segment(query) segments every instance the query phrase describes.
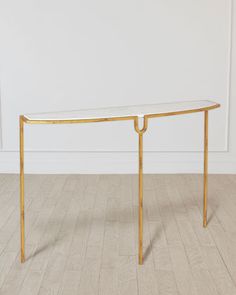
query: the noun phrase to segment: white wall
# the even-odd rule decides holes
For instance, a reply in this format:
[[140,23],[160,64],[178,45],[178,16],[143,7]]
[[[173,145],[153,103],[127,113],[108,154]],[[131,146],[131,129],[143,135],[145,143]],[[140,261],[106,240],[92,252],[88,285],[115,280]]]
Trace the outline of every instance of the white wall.
[[[192,1],[186,0],[152,1],[136,1],[132,0],[120,1],[97,0],[81,1],[19,1],[0,1],[0,23],[1,115],[2,147],[0,153],[0,172],[19,172],[18,144],[18,115],[26,113],[52,111],[131,104],[153,103],[183,100],[210,99],[221,103],[222,107],[210,113],[210,173],[236,173],[236,120],[233,114],[236,110],[235,96],[236,90],[233,82],[235,75],[236,9],[231,0],[222,1],[218,0]],[[120,122],[63,126],[26,126],[25,138],[26,158],[26,172],[43,173],[135,173],[137,169],[137,135],[134,131],[132,122]],[[145,172],[149,173],[202,172],[203,113],[191,115],[153,119],[145,136]]]

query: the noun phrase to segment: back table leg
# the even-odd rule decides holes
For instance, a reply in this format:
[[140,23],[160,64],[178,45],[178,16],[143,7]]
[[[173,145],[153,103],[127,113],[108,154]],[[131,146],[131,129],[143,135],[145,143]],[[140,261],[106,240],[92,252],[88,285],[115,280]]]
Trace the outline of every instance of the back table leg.
[[23,263],[25,260],[25,235],[24,216],[24,117],[22,116],[20,116],[20,217],[21,237],[21,262]]

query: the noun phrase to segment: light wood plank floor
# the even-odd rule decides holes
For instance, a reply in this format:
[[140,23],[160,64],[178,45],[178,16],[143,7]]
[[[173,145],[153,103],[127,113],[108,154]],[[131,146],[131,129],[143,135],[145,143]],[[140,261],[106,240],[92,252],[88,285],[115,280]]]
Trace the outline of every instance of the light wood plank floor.
[[144,180],[144,266],[138,266],[138,229],[137,224],[138,210],[138,189],[137,176],[129,175],[26,175],[26,263],[19,264],[19,188],[18,175],[0,175],[0,295],[7,295],[50,295],[96,294],[103,295],[123,294],[156,295],[180,294],[187,295],[217,295],[236,295],[236,175],[210,175],[209,180],[209,223],[207,229],[202,228],[202,194],[203,188],[201,175],[145,175]]

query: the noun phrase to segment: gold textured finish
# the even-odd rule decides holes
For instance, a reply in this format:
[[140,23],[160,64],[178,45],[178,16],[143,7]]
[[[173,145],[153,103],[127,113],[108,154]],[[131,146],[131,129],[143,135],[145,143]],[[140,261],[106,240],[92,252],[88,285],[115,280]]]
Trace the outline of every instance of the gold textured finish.
[[143,133],[139,133],[139,263],[140,265],[143,264]]
[[59,120],[53,119],[47,120],[49,119],[41,120],[35,120],[27,119],[25,116],[24,118],[24,122],[30,124],[67,124],[86,123],[91,123],[100,122],[119,121],[133,120],[137,117],[135,116],[128,116],[126,117],[103,118],[91,119],[67,119]]
[[134,123],[135,131],[138,133],[139,137],[139,255],[139,264],[142,265],[143,263],[143,133],[147,130],[148,120],[146,116],[144,116],[143,121],[144,121],[142,129],[139,129],[138,122],[138,117],[135,118]]
[[134,120],[134,127],[139,136],[139,264],[143,264],[143,134],[146,132],[148,124],[148,119],[152,118],[170,116],[176,115],[187,114],[198,112],[205,112],[204,135],[204,195],[203,218],[203,226],[206,227],[207,223],[207,185],[208,163],[208,110],[214,109],[220,107],[219,103],[209,107],[172,112],[153,114],[143,115],[143,125],[142,129],[139,129],[138,116],[114,117],[107,118],[85,119],[30,119],[25,116],[20,116],[20,213],[21,235],[21,262],[25,262],[25,238],[24,215],[24,123],[31,124],[64,124],[85,123],[100,122],[113,121]]
[[208,185],[208,111],[205,111],[204,114],[204,189],[203,208],[203,227],[206,227],[207,225],[207,203]]
[[24,262],[25,260],[25,235],[24,216],[24,117],[22,116],[20,116],[20,123],[19,121],[20,129],[20,214],[21,234],[21,262]]

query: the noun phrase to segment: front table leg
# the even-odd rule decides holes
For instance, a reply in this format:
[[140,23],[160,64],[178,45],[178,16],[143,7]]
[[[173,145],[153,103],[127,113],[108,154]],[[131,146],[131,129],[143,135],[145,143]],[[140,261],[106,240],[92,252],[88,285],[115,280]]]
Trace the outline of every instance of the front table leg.
[[21,238],[21,262],[23,263],[25,260],[25,235],[24,216],[24,117],[22,116],[20,116],[20,218]]
[[203,208],[203,227],[206,227],[207,225],[207,203],[208,185],[208,111],[205,111],[204,114],[204,189]]
[[139,255],[139,264],[142,265],[143,263],[143,133],[146,131],[147,127],[147,119],[144,115],[144,121],[143,128],[139,130],[138,123],[138,117],[136,117],[134,121],[134,125],[135,129],[139,136]]
[[143,135],[141,132],[139,135],[139,264],[142,264],[143,258]]

